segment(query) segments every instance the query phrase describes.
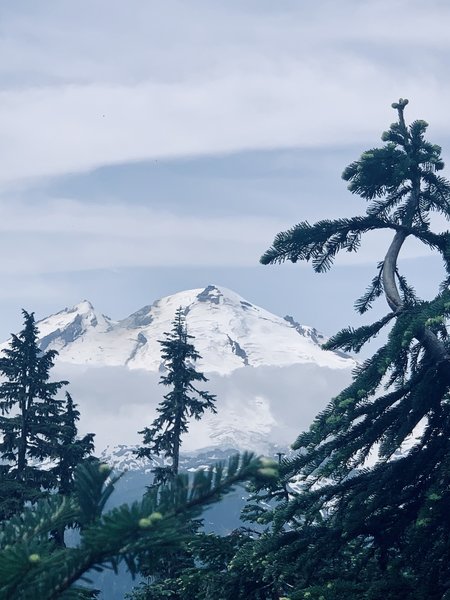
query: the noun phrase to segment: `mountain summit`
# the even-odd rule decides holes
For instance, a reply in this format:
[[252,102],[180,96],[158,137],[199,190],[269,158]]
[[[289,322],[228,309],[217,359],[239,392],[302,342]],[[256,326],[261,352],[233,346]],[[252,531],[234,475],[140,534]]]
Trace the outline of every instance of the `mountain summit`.
[[42,350],[53,349],[59,351],[59,361],[94,366],[126,366],[131,369],[142,369],[156,372],[163,368],[161,360],[159,340],[170,330],[176,309],[181,306],[185,313],[188,332],[194,336],[195,347],[202,356],[199,367],[204,372],[214,372],[224,375],[244,366],[256,367],[265,365],[280,366],[309,363],[334,369],[350,368],[354,359],[332,352],[322,350],[320,346],[326,339],[313,328],[300,325],[291,317],[281,318],[249,302],[234,292],[222,287],[210,285],[203,289],[193,289],[162,298],[144,307],[122,320],[115,321],[96,311],[86,299],[70,309],[65,309],[38,322]]

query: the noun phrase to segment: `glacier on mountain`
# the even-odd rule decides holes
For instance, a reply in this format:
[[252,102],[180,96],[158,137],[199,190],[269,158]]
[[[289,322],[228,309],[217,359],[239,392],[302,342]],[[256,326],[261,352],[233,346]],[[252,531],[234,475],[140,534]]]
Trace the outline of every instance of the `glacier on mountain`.
[[312,363],[325,367],[340,369],[354,364],[352,359],[341,354],[322,350],[320,346],[326,339],[313,328],[300,325],[291,317],[281,318],[247,301],[237,294],[225,288],[210,285],[203,289],[193,289],[162,298],[119,321],[114,321],[100,313],[87,301],[43,319],[37,323],[40,333],[40,342],[42,350],[53,349],[59,351],[59,361],[100,366],[126,366],[130,369],[143,369],[156,372],[162,370],[159,341],[170,328],[176,309],[182,307],[184,311],[189,334],[194,337],[196,349],[203,357],[198,363],[198,368],[207,373],[214,372],[225,375],[245,366],[257,367],[265,365],[280,366],[303,363]]

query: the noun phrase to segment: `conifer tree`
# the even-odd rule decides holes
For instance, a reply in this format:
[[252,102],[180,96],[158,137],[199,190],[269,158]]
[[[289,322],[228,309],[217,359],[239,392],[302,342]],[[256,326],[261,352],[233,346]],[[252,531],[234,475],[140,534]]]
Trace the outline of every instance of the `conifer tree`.
[[[74,475],[76,468],[92,455],[94,448],[94,434],[89,433],[81,438],[78,437],[78,432],[77,423],[80,417],[80,414],[70,394],[66,391],[65,398],[65,402],[61,409],[58,420],[59,430],[57,437],[52,440],[52,445],[49,449],[56,464],[51,470],[55,483],[56,490],[61,495],[68,496],[74,491]],[[64,533],[64,528],[54,529],[52,534],[56,545],[65,546]]]
[[[38,343],[38,333],[33,314],[23,311],[25,328],[17,335],[12,335],[10,347],[4,351],[4,355],[0,360],[0,373],[6,378],[0,385],[0,432],[2,439],[0,443],[0,455],[4,462],[0,467],[0,513],[5,517],[21,509],[25,502],[34,502],[45,493],[54,490],[65,496],[72,491],[74,468],[93,452],[93,434],[88,434],[80,439],[77,434],[77,422],[80,416],[70,394],[66,392],[65,400],[56,397],[61,388],[66,385],[66,381],[50,382],[50,373],[57,351],[41,352]],[[62,541],[62,531],[58,538]]]
[[61,409],[61,401],[56,398],[57,393],[68,382],[64,381],[50,381],[50,371],[54,363],[56,351],[41,352],[38,345],[38,333],[33,314],[23,311],[24,327],[18,335],[12,335],[10,347],[3,351],[4,356],[0,358],[0,373],[5,379],[0,385],[0,430],[2,437],[0,444],[0,458],[7,463],[2,465],[1,497],[4,511],[19,510],[26,500],[33,501],[39,497],[42,490],[54,488],[56,482],[51,470],[40,469],[37,463],[54,457],[54,442],[60,431],[59,417]]
[[201,358],[191,341],[194,337],[188,334],[182,307],[179,307],[176,312],[171,331],[164,334],[164,339],[159,341],[162,348],[161,355],[167,372],[161,376],[160,383],[164,386],[171,388],[157,408],[159,415],[150,426],[139,432],[143,437],[144,446],[138,449],[136,453],[138,457],[164,456],[171,459],[171,467],[154,469],[156,483],[160,482],[169,477],[177,475],[179,470],[179,457],[183,434],[187,432],[190,417],[200,420],[205,411],[209,410],[215,413],[215,396],[205,391],[199,390],[193,383],[207,381],[206,377],[195,369],[195,362]]
[[[382,136],[384,146],[368,150],[342,173],[351,191],[367,202],[366,215],[314,223],[303,222],[277,236],[272,247],[261,258],[263,264],[310,260],[316,273],[329,270],[338,251],[357,252],[362,236],[369,231],[392,230],[393,238],[368,289],[354,305],[359,314],[365,313],[377,298],[384,296],[390,312],[371,325],[342,330],[325,344],[326,349],[359,352],[363,345],[390,324],[387,342],[356,369],[353,382],[318,415],[308,432],[302,433],[293,446],[300,453],[282,463],[286,483],[294,476],[303,483],[301,493],[292,493],[274,512],[276,554],[272,555],[272,569],[283,576],[288,596],[322,598],[442,598],[448,587],[450,549],[449,545],[450,521],[442,516],[450,498],[450,346],[445,325],[450,315],[449,276],[443,281],[438,295],[431,301],[422,301],[400,271],[398,260],[405,241],[412,237],[441,255],[446,272],[450,275],[450,232],[433,232],[430,218],[434,212],[450,219],[450,183],[438,173],[444,168],[440,147],[425,141],[426,121],[417,120],[407,125],[403,114],[408,101],[402,99],[392,105],[399,117]],[[369,468],[365,460],[371,455],[379,456],[375,465]],[[402,445],[409,437],[413,447],[402,453]]]
[[82,437],[78,437],[78,432],[77,423],[80,418],[80,414],[74,402],[70,393],[66,392],[64,405],[59,416],[59,433],[57,438],[54,442],[54,448],[53,452],[57,463],[52,472],[56,478],[58,493],[65,495],[69,495],[73,490],[75,468],[94,452],[94,440],[95,434],[89,433]]

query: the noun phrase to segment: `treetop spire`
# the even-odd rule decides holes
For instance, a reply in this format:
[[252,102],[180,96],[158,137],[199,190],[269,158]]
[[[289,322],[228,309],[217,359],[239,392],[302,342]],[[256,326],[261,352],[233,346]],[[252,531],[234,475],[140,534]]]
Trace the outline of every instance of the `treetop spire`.
[[400,98],[398,102],[394,102],[391,104],[392,108],[396,109],[400,112],[401,111],[403,112],[404,109],[409,102],[409,100],[407,99]]

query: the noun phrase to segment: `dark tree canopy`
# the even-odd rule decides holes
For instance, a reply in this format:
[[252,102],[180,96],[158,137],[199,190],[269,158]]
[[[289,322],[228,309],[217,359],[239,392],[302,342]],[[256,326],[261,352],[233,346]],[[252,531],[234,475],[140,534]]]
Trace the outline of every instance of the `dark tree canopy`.
[[50,382],[50,373],[57,352],[50,350],[42,354],[38,346],[38,333],[33,314],[23,311],[24,327],[18,335],[12,335],[10,347],[4,350],[0,362],[0,373],[4,379],[0,386],[0,431],[2,435],[0,446],[0,458],[8,464],[2,466],[2,499],[7,509],[19,509],[24,501],[38,498],[42,490],[49,490],[55,486],[55,481],[50,470],[39,469],[39,462],[54,457],[54,441],[59,431],[59,416],[61,409],[61,401],[56,398],[57,392],[68,382],[62,381]]
[[39,347],[38,332],[33,313],[23,311],[24,327],[18,335],[12,335],[10,347],[4,350],[0,362],[0,373],[4,379],[0,385],[0,457],[3,463],[0,467],[0,512],[7,516],[21,509],[25,502],[33,502],[46,493],[57,490],[62,494],[67,494],[72,490],[73,472],[76,466],[93,451],[93,433],[79,440],[77,436],[77,422],[80,416],[68,392],[64,401],[58,394],[67,381],[51,381],[51,372],[57,352],[53,350],[42,352]]
[[60,494],[67,495],[73,491],[75,468],[94,451],[94,433],[87,434],[81,438],[78,435],[78,430],[77,423],[80,418],[80,414],[70,394],[66,391],[65,400],[59,418],[59,429],[58,436],[53,440],[54,444],[54,453],[56,460],[56,464],[53,470],[53,473],[58,483],[58,491]]

